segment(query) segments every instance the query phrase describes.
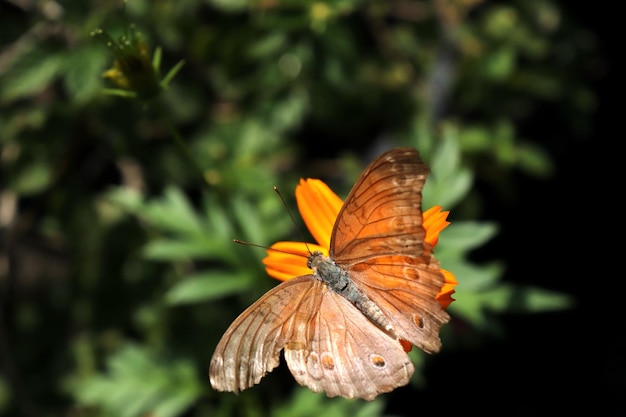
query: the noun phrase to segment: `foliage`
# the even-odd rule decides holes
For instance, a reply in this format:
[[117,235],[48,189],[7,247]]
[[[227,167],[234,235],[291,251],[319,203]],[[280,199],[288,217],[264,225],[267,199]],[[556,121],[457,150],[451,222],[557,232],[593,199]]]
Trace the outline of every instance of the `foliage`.
[[[425,208],[436,204],[450,210],[452,225],[441,234],[436,256],[460,280],[451,312],[454,321],[467,322],[475,333],[493,332],[493,323],[485,314],[517,311],[528,313],[569,307],[573,300],[559,293],[502,281],[506,259],[476,264],[470,255],[499,233],[497,220],[480,217],[486,198],[475,185],[478,181],[501,195],[514,187],[513,172],[547,179],[555,165],[545,146],[516,130],[546,103],[558,105],[575,132],[585,132],[595,99],[582,77],[582,61],[593,53],[593,41],[551,0],[507,2],[370,0],[314,1],[132,0],[123,6],[117,2],[7,2],[1,6],[3,50],[0,54],[0,234],[3,246],[0,255],[0,411],[25,415],[144,416],[384,415],[385,397],[370,403],[325,398],[298,387],[280,370],[238,397],[211,391],[206,370],[213,348],[232,319],[274,283],[263,273],[261,249],[233,244],[233,238],[264,245],[289,238],[298,240],[299,218],[294,225],[271,187],[278,186],[290,210],[294,210],[293,190],[300,176],[322,177],[343,197],[362,168],[383,148],[406,145],[418,148],[432,169],[424,194]],[[147,83],[121,82],[116,60],[130,58],[128,66],[141,72]],[[131,39],[130,50],[110,50],[90,35],[99,29],[109,36],[104,43]],[[449,326],[444,329],[444,349],[454,349],[462,335]],[[413,390],[428,383],[417,369]],[[429,359],[412,352],[420,367]]]

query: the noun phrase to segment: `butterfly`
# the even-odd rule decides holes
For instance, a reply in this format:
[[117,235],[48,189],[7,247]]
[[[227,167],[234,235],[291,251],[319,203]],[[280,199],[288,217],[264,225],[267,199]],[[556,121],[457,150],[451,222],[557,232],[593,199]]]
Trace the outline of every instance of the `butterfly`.
[[416,149],[396,148],[382,154],[363,171],[347,197],[334,224],[328,258],[319,252],[312,252],[306,262],[312,273],[283,282],[269,291],[237,317],[227,330],[218,344],[211,359],[209,373],[211,385],[216,390],[238,392],[257,384],[269,372],[279,365],[281,350],[292,374],[298,383],[330,397],[338,396],[371,400],[381,394],[407,384],[414,371],[414,366],[400,341],[407,341],[428,353],[440,351],[439,329],[450,318],[435,298],[444,283],[444,277],[428,243],[424,242],[425,230],[422,225],[421,192],[429,171]]

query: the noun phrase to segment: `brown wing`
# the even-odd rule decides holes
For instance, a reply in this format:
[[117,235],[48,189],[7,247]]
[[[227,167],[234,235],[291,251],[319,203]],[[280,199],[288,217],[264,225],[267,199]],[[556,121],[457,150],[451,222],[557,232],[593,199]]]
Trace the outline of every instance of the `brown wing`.
[[435,299],[444,282],[438,263],[432,255],[432,248],[423,242],[425,231],[422,225],[421,192],[429,170],[415,149],[400,148],[385,153],[378,158],[363,172],[347,198],[336,222],[331,241],[331,255],[339,265],[349,271],[352,279],[367,296],[379,306],[394,328],[397,337],[406,340],[428,352],[435,352],[440,349],[439,328],[450,318]]
[[211,384],[215,390],[238,392],[259,383],[262,377],[279,365],[280,351],[290,342],[293,332],[300,332],[314,312],[318,310],[321,302],[320,282],[311,275],[306,275],[284,282],[269,291],[241,314],[230,326],[218,344],[211,360],[209,372]]
[[350,268],[350,274],[353,280],[359,287],[381,310],[393,327],[396,337],[409,341],[414,345],[429,353],[434,353],[440,350],[441,344],[439,333],[441,326],[449,320],[449,316],[435,298],[445,281],[436,261],[432,257],[429,265],[427,260],[403,256],[390,256],[388,257],[378,257],[355,265]]
[[325,391],[329,397],[340,396],[347,398],[359,398],[371,400],[381,393],[389,392],[398,387],[406,385],[414,371],[414,366],[399,342],[383,332],[371,322],[352,304],[340,295],[328,289],[320,282],[322,300],[319,310],[299,331],[285,349],[285,358],[290,369],[298,383],[307,386],[314,392]]
[[374,256],[388,256],[404,254],[412,256],[421,256],[423,249],[422,244],[425,234],[422,224],[421,191],[428,174],[428,168],[421,160],[417,151],[411,148],[397,148],[381,155],[364,170],[349,194],[337,218],[331,239],[330,256],[340,265],[349,265],[370,259]]

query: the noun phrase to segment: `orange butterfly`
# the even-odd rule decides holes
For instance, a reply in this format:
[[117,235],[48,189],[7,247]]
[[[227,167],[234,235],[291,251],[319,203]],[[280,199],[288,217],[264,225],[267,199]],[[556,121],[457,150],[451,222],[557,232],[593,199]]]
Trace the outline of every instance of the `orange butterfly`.
[[424,241],[425,234],[421,206],[421,192],[429,171],[417,151],[411,148],[398,148],[382,154],[364,170],[349,194],[336,220],[331,237],[329,258],[317,251],[310,255],[306,264],[314,273],[286,281],[269,291],[239,316],[230,326],[217,346],[212,358],[209,371],[211,384],[216,390],[238,392],[254,385],[279,364],[280,353],[283,348],[287,364],[296,381],[316,392],[325,391],[327,395],[372,400],[379,394],[407,384],[415,369],[400,341],[405,340],[429,353],[437,352],[440,348],[439,329],[450,317],[435,298],[444,284],[444,277],[430,245]]

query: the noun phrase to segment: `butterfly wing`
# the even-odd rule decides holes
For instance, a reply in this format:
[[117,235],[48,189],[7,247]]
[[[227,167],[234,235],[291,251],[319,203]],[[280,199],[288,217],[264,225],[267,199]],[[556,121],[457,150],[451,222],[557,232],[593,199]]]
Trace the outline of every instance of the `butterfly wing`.
[[421,192],[428,174],[428,167],[421,159],[417,151],[411,148],[398,148],[381,155],[362,173],[347,198],[336,222],[331,240],[331,255],[337,264],[349,271],[352,279],[369,298],[379,306],[393,327],[397,337],[406,340],[428,352],[435,352],[440,349],[439,328],[450,318],[436,300],[436,296],[445,282],[437,261],[432,255],[432,247],[424,242],[425,231],[422,225]]
[[398,340],[391,338],[368,320],[357,308],[342,296],[326,288],[325,284],[318,282],[322,299],[320,306],[300,330],[300,334],[285,348],[285,358],[290,369],[298,383],[307,386],[314,392],[325,391],[329,397],[340,396],[347,398],[359,398],[371,400],[380,394],[407,384],[414,371],[414,366]]
[[211,360],[209,373],[212,388],[222,391],[238,392],[254,385],[279,364],[280,351],[284,348],[286,361],[297,382],[308,387],[315,392],[326,391],[327,395],[371,400],[379,394],[407,384],[414,371],[413,365],[398,341],[388,336],[375,326],[347,300],[327,288],[324,283],[308,275],[287,281],[272,289],[240,315],[230,326],[218,344]]
[[280,352],[292,339],[292,335],[301,333],[308,320],[319,308],[321,302],[320,283],[311,274],[283,282],[269,291],[241,314],[226,331],[216,348],[210,363],[209,375],[211,384],[215,390],[238,392],[256,384],[279,364]]

